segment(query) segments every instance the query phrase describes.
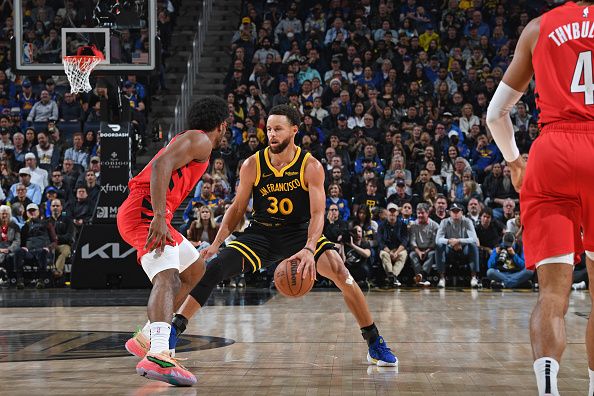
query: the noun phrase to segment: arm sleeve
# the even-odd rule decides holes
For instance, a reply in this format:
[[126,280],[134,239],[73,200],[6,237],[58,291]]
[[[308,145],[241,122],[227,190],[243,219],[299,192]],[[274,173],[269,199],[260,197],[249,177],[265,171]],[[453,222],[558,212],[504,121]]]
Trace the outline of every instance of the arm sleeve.
[[55,249],[57,245],[57,237],[54,226],[52,224],[48,223],[47,225],[48,235],[50,239],[50,244],[48,247],[48,248],[53,249]]
[[69,245],[73,243],[72,242],[74,238],[74,223],[69,219],[64,219],[64,222],[66,226],[66,231],[63,235],[58,235],[58,244],[65,244]]
[[400,226],[400,242],[402,246],[406,248],[408,246],[409,240],[408,228],[407,227],[404,223],[401,223]]
[[522,97],[523,93],[515,90],[502,81],[499,85],[488,107],[486,121],[492,135],[504,158],[507,162],[511,162],[517,159],[521,155],[515,141],[513,125],[509,115],[510,110],[519,100]]
[[41,187],[40,187],[37,185],[35,185],[33,193],[30,199],[35,203],[38,205],[40,204],[41,200],[41,195],[42,195],[41,191]]
[[25,223],[21,230],[21,238],[20,243],[21,241],[21,247],[26,247],[26,244],[28,236],[28,231],[29,227],[28,223]]
[[58,120],[58,114],[59,116],[58,107],[57,105],[54,101],[52,104],[52,116],[54,120]]
[[32,122],[33,122],[35,113],[36,111],[36,105],[34,105],[31,109],[30,113],[28,114],[27,121]]
[[514,263],[521,269],[525,269],[525,260],[523,255],[523,251],[521,254],[517,252],[516,253],[513,258]]
[[8,248],[11,253],[14,253],[21,245],[21,233],[19,228],[18,230],[18,226],[15,226],[15,235],[14,239],[11,244],[9,248]]
[[415,224],[413,224],[410,229],[410,235],[409,233],[410,238],[409,239],[410,247],[413,249],[418,247],[416,238],[417,232],[417,225]]
[[460,242],[464,244],[470,244],[474,243],[478,245],[478,239],[473,223],[467,218],[463,220],[465,222],[465,226],[467,233],[467,238],[462,238],[461,237]]
[[379,228],[377,234],[376,233],[376,238],[378,249],[378,251],[382,251],[385,246],[384,239],[383,240],[384,229],[383,223]]
[[497,252],[495,248],[494,248],[488,260],[488,269],[496,268],[496,258],[498,253]]
[[442,221],[439,226],[437,233],[436,240],[436,244],[447,244],[448,240],[445,236],[445,230],[446,222]]

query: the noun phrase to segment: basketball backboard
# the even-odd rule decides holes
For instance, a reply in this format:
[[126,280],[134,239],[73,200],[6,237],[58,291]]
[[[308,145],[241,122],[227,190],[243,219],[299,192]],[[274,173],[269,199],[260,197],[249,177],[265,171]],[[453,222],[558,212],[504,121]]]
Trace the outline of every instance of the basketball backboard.
[[14,54],[17,72],[24,74],[64,74],[62,60],[64,56],[75,55],[79,47],[93,45],[103,53],[105,59],[96,66],[95,70],[101,74],[148,72],[154,70],[158,58],[157,49],[157,26],[156,22],[157,0],[64,0],[63,7],[53,7],[45,0],[37,0],[33,2],[25,0],[14,0]]

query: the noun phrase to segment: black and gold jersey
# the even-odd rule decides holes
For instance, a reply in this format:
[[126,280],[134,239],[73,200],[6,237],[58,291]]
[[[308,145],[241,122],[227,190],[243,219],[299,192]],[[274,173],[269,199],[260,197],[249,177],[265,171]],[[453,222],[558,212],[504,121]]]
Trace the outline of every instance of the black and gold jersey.
[[304,183],[304,172],[307,159],[311,154],[304,152],[298,146],[295,156],[291,162],[280,170],[275,169],[270,162],[269,147],[259,151],[255,154],[257,170],[257,174],[253,189],[253,220],[259,224],[271,226],[304,224],[310,221],[310,206],[308,189]]

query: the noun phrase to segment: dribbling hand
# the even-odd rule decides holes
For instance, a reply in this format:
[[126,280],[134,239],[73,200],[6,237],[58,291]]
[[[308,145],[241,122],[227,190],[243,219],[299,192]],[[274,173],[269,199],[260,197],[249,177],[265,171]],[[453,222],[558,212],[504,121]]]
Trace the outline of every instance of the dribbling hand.
[[297,274],[302,274],[302,278],[305,279],[309,275],[312,280],[316,280],[316,271],[314,254],[310,251],[306,249],[303,249],[286,260],[288,261],[297,260],[299,263],[297,270]]
[[151,222],[149,229],[146,243],[144,248],[149,251],[156,250],[158,254],[161,254],[168,242],[171,243],[176,243],[169,231],[165,218],[162,216],[155,216]]
[[220,246],[215,243],[214,243],[207,248],[200,251],[200,257],[206,261],[212,257],[213,256],[217,254]]

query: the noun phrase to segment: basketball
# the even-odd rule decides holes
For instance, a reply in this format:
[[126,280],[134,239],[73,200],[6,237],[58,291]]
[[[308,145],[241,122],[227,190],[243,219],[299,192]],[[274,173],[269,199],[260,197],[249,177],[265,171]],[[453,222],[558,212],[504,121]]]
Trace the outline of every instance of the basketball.
[[289,297],[301,297],[310,291],[314,284],[314,280],[308,277],[305,279],[302,278],[302,274],[297,274],[297,270],[299,263],[296,259],[292,261],[282,261],[277,267],[274,274],[274,280],[276,288],[282,295]]

